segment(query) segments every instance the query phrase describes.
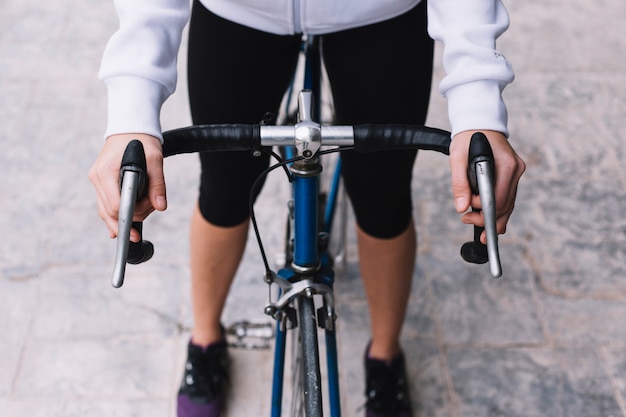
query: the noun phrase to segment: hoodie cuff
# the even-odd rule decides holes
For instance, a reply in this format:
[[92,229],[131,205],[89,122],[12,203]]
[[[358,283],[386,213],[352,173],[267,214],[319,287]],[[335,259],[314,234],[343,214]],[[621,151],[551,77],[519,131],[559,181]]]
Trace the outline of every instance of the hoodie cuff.
[[460,132],[468,130],[491,130],[501,132],[508,138],[509,133],[507,128],[508,118],[507,110],[501,95],[501,89],[498,83],[493,81],[477,81],[472,83],[462,84],[449,89],[444,93],[448,103],[448,110],[452,133],[452,137]]
[[162,105],[169,95],[165,87],[158,83],[144,78],[128,76],[109,77],[104,81],[108,91],[108,120],[105,138],[115,134],[137,133],[148,134],[156,137],[163,143],[160,119],[160,113]]

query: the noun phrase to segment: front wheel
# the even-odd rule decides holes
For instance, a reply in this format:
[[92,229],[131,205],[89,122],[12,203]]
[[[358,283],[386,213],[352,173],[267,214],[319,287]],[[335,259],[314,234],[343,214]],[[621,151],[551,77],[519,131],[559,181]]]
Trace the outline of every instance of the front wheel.
[[322,387],[319,358],[316,316],[313,299],[303,296],[298,298],[298,329],[292,332],[293,343],[291,360],[292,382],[292,402],[289,416],[294,417],[322,417]]

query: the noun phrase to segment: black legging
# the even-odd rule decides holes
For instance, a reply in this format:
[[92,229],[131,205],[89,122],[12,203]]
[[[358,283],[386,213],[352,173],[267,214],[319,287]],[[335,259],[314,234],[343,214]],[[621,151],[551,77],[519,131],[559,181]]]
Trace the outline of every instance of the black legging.
[[[433,43],[426,33],[426,10],[425,1],[406,14],[384,22],[321,36],[323,56],[333,95],[337,124],[378,123],[400,123],[423,124],[426,117],[431,86]],[[195,0],[191,18],[189,37],[188,74],[190,104],[193,124],[224,123],[258,123],[266,112],[276,113],[295,69],[300,48],[301,35],[281,36],[258,31],[223,19],[211,13]],[[342,153],[342,172],[347,192],[351,200],[357,222],[363,231],[377,238],[392,238],[406,230],[412,214],[411,181],[416,152],[404,150],[363,154],[349,151]],[[268,156],[252,157],[250,152],[222,152],[200,154],[202,169],[199,201],[200,211],[208,222],[225,227],[239,224],[249,217],[248,201],[251,184],[268,164]]]

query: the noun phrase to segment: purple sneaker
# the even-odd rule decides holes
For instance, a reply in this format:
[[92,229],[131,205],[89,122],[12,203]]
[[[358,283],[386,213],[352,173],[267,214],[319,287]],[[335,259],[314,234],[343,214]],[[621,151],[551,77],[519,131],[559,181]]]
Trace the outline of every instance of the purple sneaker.
[[365,393],[366,397],[366,410],[365,417],[413,417],[412,411],[407,378],[406,376],[404,355],[401,353],[392,360],[391,363],[384,361],[368,357],[366,352],[365,362],[366,384],[366,389]]
[[178,393],[177,404],[177,417],[220,417],[224,408],[226,390],[228,382],[228,368],[229,362],[227,352],[227,345],[225,341],[221,341],[205,348],[189,343],[188,348],[188,354],[183,379]]

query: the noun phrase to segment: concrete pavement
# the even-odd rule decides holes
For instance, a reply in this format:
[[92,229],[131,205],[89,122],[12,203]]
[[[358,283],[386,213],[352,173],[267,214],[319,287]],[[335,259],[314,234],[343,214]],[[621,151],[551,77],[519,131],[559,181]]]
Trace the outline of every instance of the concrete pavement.
[[[489,277],[485,266],[467,266],[458,255],[459,246],[471,236],[471,230],[459,222],[450,198],[448,165],[444,156],[421,154],[415,169],[415,214],[420,244],[409,311],[403,336],[417,417],[626,417],[626,176],[625,172],[626,52],[626,3],[617,1],[547,0],[539,3],[506,1],[513,23],[498,45],[516,69],[517,79],[506,91],[513,145],[528,163],[509,230],[500,240],[504,275],[499,281]],[[146,236],[156,244],[155,258],[147,264],[129,268],[124,288],[112,289],[110,279],[115,243],[109,240],[97,216],[94,193],[85,175],[101,146],[105,120],[105,90],[95,76],[104,44],[118,23],[110,0],[32,2],[5,0],[0,3],[0,336],[0,417],[174,416],[175,398],[191,324],[186,226],[196,193],[198,166],[192,155],[166,161],[169,210],[146,221]],[[347,264],[337,282],[344,415],[362,415],[362,353],[369,336],[366,305],[359,281],[352,228]],[[233,350],[235,370],[230,416],[265,415],[269,406],[270,351]],[[225,314],[226,323],[244,319],[266,320],[262,310],[267,298],[258,252],[251,239]],[[280,253],[283,204],[274,198],[287,190],[278,176],[271,178],[257,206],[270,257]],[[164,105],[164,129],[189,124],[182,70],[179,91]],[[445,103],[434,91],[429,124],[447,128]],[[436,82],[442,77],[438,63]]]

